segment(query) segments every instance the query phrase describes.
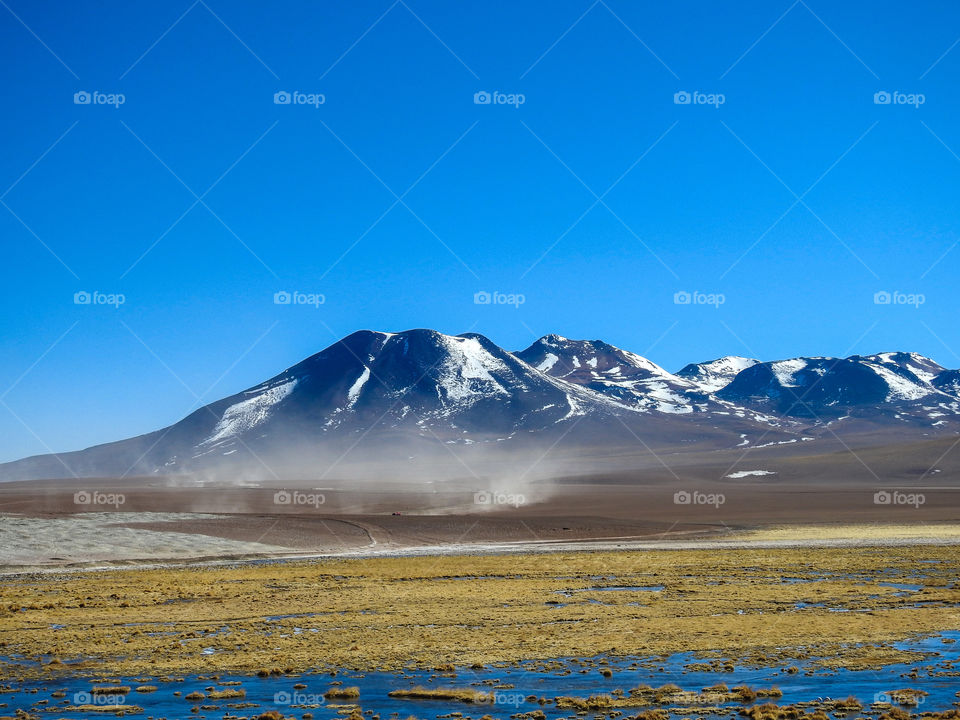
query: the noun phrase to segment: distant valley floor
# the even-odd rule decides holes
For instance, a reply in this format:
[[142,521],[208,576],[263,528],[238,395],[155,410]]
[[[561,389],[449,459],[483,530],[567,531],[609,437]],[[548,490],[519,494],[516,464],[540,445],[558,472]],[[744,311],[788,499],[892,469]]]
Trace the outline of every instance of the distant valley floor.
[[884,544],[951,543],[960,541],[960,490],[940,484],[872,486],[862,483],[792,483],[750,476],[721,482],[664,481],[633,485],[616,478],[557,484],[529,484],[522,498],[505,490],[482,490],[454,483],[440,490],[421,486],[393,487],[390,491],[334,489],[303,483],[296,487],[170,487],[162,481],[69,481],[0,484],[0,568],[9,572],[29,568],[320,556],[362,556],[603,549],[733,546],[746,547],[829,546],[869,543]]

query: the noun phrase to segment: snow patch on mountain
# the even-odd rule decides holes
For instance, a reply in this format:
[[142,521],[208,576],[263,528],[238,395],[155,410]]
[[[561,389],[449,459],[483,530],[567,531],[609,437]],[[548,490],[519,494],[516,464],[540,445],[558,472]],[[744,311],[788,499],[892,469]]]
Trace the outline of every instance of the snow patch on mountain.
[[[214,428],[210,437],[203,441],[200,445],[210,445],[249,431],[266,421],[274,407],[281,401],[290,395],[298,383],[298,379],[290,379],[285,382],[265,389],[251,397],[228,407]],[[256,393],[255,388],[247,393]]]
[[889,388],[888,401],[895,400],[918,400],[930,394],[932,390],[924,387],[891,370],[886,366],[873,363],[863,363],[881,377]]
[[799,387],[800,383],[797,380],[796,375],[802,370],[807,367],[807,360],[800,358],[778,361],[770,363],[770,367],[780,385],[784,387]]
[[715,393],[727,385],[742,371],[759,363],[756,359],[739,356],[725,356],[714,360],[701,363],[687,365],[677,373],[677,376],[686,378],[697,384],[704,392]]
[[508,395],[511,393],[495,379],[491,371],[506,374],[511,373],[506,364],[488,352],[476,338],[463,338],[438,334],[440,342],[446,351],[447,356],[440,368],[439,385],[448,400],[458,402],[483,396]]
[[536,369],[541,372],[549,372],[552,367],[556,364],[560,357],[552,353],[548,353],[543,361],[538,365]]
[[365,366],[361,374],[348,391],[348,408],[354,407],[359,397],[359,395],[363,387],[369,379],[371,372],[369,367]]
[[568,413],[555,422],[558,423],[569,419],[573,417],[580,416],[584,414],[582,407],[571,394],[567,393],[566,398],[568,405]]
[[944,371],[943,367],[929,358],[914,352],[885,352],[863,357],[865,360],[894,369],[906,370],[914,375],[921,381],[928,384],[938,375]]
[[666,413],[677,414],[688,414],[694,412],[694,407],[687,398],[672,389],[664,383],[654,383],[645,384],[644,389],[645,394],[655,402],[654,407],[657,411]]

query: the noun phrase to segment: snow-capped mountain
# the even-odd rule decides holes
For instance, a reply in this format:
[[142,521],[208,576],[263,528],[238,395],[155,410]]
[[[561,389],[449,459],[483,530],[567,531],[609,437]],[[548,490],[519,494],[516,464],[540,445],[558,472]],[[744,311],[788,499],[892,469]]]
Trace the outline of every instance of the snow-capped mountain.
[[676,373],[677,376],[690,380],[703,391],[709,393],[714,393],[726,386],[742,371],[759,363],[759,360],[738,356],[727,356],[707,362],[689,364]]
[[228,467],[231,477],[256,464],[310,474],[322,458],[388,462],[452,447],[553,449],[604,448],[629,453],[631,448],[677,453],[781,445],[862,431],[866,420],[873,438],[888,427],[894,439],[905,433],[954,434],[960,429],[960,370],[947,370],[923,355],[898,352],[843,358],[805,357],[767,362],[732,356],[686,366],[676,375],[640,356],[597,340],[579,341],[548,334],[524,350],[511,354],[478,333],[453,336],[423,329],[394,333],[358,331],[264,382],[196,410],[168,427],[145,435],[74,452],[38,456],[0,465],[0,480],[86,476],[117,476],[207,472]]
[[572,340],[556,335],[547,335],[515,355],[541,372],[590,389],[616,399],[636,410],[683,414],[707,409],[708,399],[696,384],[678,377],[643,357],[597,340],[592,341]]
[[627,409],[615,400],[537,370],[480,335],[449,336],[430,330],[413,330],[397,333],[358,331],[266,381],[197,410],[172,426],[146,435],[77,452],[40,456],[0,466],[0,478],[146,474],[192,471],[225,462],[244,461],[279,466],[285,456],[346,452],[361,440],[402,449],[420,444],[504,442],[519,436],[558,433],[587,417],[594,420]]
[[453,337],[430,330],[415,330],[399,333],[358,331],[270,380],[227,400],[221,418],[200,446],[219,449],[241,434],[269,426],[274,418],[293,419],[319,435],[360,428],[413,428],[442,435],[453,430],[500,436],[524,430],[537,430],[592,411],[609,411],[615,405],[576,386],[559,381],[532,368],[477,333]]
[[897,419],[933,419],[943,417],[945,412],[954,415],[960,408],[957,394],[940,388],[934,383],[946,371],[928,358],[912,353],[881,353],[875,355],[844,358],[810,357],[759,363],[742,371],[727,385],[717,392],[717,396],[732,402],[773,412],[790,417],[816,419],[832,419],[852,413],[859,415],[890,415]]
[[911,373],[923,382],[928,382],[944,371],[943,367],[931,359],[916,353],[908,352],[887,352],[864,356],[863,360],[883,365],[887,367],[907,371]]
[[941,391],[953,396],[960,397],[960,370],[945,370],[930,381],[931,385]]

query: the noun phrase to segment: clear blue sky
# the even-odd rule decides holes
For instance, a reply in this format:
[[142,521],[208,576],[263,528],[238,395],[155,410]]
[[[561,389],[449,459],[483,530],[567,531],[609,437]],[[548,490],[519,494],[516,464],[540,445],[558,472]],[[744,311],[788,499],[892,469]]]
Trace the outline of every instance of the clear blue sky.
[[[730,353],[775,358],[910,349],[960,367],[956,285],[960,167],[960,9],[955,2],[797,2],[679,3],[572,0],[545,2],[362,1],[358,2],[75,2],[4,0],[0,9],[0,62],[4,100],[0,123],[0,234],[3,244],[0,334],[0,461],[52,450],[69,450],[153,430],[180,418],[196,406],[252,385],[357,329],[434,328],[447,333],[480,332],[509,349],[521,348],[546,332],[607,341],[647,356],[669,369]],[[122,307],[74,304],[80,291],[124,294]],[[323,293],[324,305],[276,305],[274,292]],[[324,94],[321,106],[274,104],[277,91]],[[523,294],[521,306],[474,304],[478,291]],[[879,291],[923,294],[922,306],[874,304]],[[522,106],[473,103],[479,91],[524,94]],[[73,103],[79,91],[124,94],[121,106]],[[879,91],[924,94],[922,106],[874,103]],[[721,106],[674,103],[679,91],[724,94]],[[673,302],[681,291],[724,295],[721,307]]]

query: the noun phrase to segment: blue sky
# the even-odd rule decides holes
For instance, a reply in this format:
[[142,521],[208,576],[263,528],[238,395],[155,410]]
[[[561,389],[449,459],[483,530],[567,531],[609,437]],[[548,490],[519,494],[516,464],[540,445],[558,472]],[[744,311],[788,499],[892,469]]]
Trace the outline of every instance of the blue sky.
[[[607,341],[647,356],[669,369],[730,353],[775,358],[910,349],[960,367],[956,287],[960,166],[960,8],[953,2],[846,2],[643,3],[618,1],[442,2],[435,0],[324,2],[69,3],[5,0],[0,15],[4,110],[0,117],[0,230],[4,251],[0,335],[0,460],[118,439],[171,424],[198,405],[254,384],[355,330],[430,327],[449,333],[479,331],[509,349],[522,348],[546,332]],[[323,305],[274,303],[281,291],[323,295]],[[323,95],[323,104],[275,104],[279,91]],[[74,93],[84,92],[123,96],[123,104],[74,104]],[[523,104],[475,104],[477,92],[523,95]],[[122,305],[75,303],[79,292],[124,296]],[[520,305],[473,302],[483,291],[524,296]],[[675,103],[679,92],[693,93],[711,103]]]

